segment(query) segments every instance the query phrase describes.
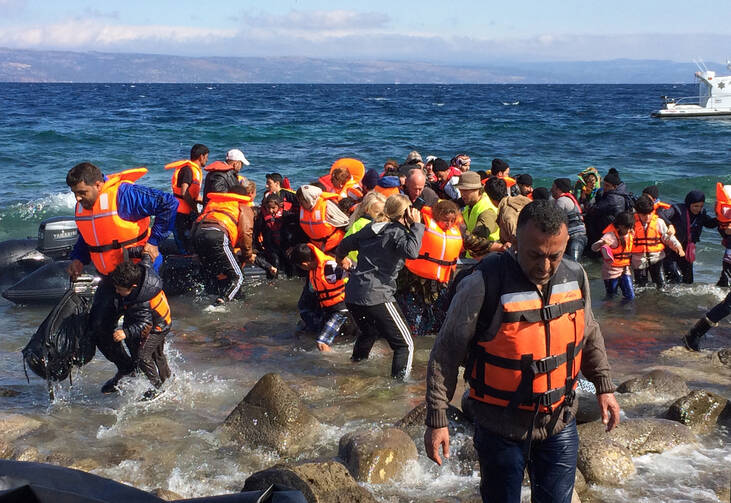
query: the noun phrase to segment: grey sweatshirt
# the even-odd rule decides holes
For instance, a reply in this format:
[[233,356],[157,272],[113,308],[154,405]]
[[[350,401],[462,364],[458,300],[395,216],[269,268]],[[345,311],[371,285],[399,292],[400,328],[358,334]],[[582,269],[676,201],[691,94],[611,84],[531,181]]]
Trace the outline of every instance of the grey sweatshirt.
[[351,272],[350,278],[346,286],[346,303],[369,306],[395,301],[396,279],[407,258],[414,259],[418,257],[425,228],[422,223],[413,223],[409,229],[399,223],[391,222],[370,223],[359,231],[344,238],[337,248],[335,254],[338,261],[352,251],[358,250],[358,261],[355,270]]

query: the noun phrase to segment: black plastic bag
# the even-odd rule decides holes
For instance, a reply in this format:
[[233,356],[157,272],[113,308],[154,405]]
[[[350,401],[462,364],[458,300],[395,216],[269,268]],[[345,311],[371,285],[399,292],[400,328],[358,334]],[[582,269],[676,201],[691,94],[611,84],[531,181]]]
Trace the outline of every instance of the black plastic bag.
[[69,289],[43,322],[22,351],[24,364],[40,377],[49,381],[61,381],[69,377],[72,365],[81,366],[93,359],[95,351],[95,345],[87,333],[87,324],[91,303],[89,299],[76,293],[73,289]]

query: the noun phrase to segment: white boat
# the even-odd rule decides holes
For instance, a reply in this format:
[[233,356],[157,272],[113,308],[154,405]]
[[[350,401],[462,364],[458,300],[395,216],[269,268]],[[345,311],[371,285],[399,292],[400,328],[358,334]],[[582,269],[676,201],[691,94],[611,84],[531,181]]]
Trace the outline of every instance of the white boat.
[[[731,118],[731,76],[717,76],[715,72],[707,69],[704,65],[695,75],[699,82],[699,96],[690,97],[674,98],[663,96],[664,104],[662,108],[652,113],[651,116],[657,118],[715,117],[724,116]],[[727,68],[731,71],[731,63],[727,63]]]

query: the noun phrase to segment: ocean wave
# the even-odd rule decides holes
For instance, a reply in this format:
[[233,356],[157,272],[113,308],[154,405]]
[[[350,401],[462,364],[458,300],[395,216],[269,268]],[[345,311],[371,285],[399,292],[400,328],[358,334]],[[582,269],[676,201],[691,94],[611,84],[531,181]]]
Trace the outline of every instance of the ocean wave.
[[20,221],[38,221],[43,218],[58,214],[72,214],[76,202],[73,194],[69,191],[64,191],[66,192],[50,194],[37,199],[33,199],[27,202],[17,203],[12,204],[6,208],[0,210],[0,222],[9,223]]

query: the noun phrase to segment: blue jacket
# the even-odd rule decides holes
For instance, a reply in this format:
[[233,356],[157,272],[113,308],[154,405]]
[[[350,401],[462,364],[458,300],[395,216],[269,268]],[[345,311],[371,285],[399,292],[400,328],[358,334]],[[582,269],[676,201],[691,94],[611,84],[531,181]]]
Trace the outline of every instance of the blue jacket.
[[[155,189],[135,184],[124,183],[120,186],[117,192],[117,206],[118,216],[127,221],[137,221],[146,217],[155,217],[148,242],[152,245],[158,246],[161,241],[165,239],[174,226],[178,203],[177,199],[171,194]],[[77,259],[86,264],[90,263],[91,259],[87,244],[80,234],[71,254],[71,260]]]

